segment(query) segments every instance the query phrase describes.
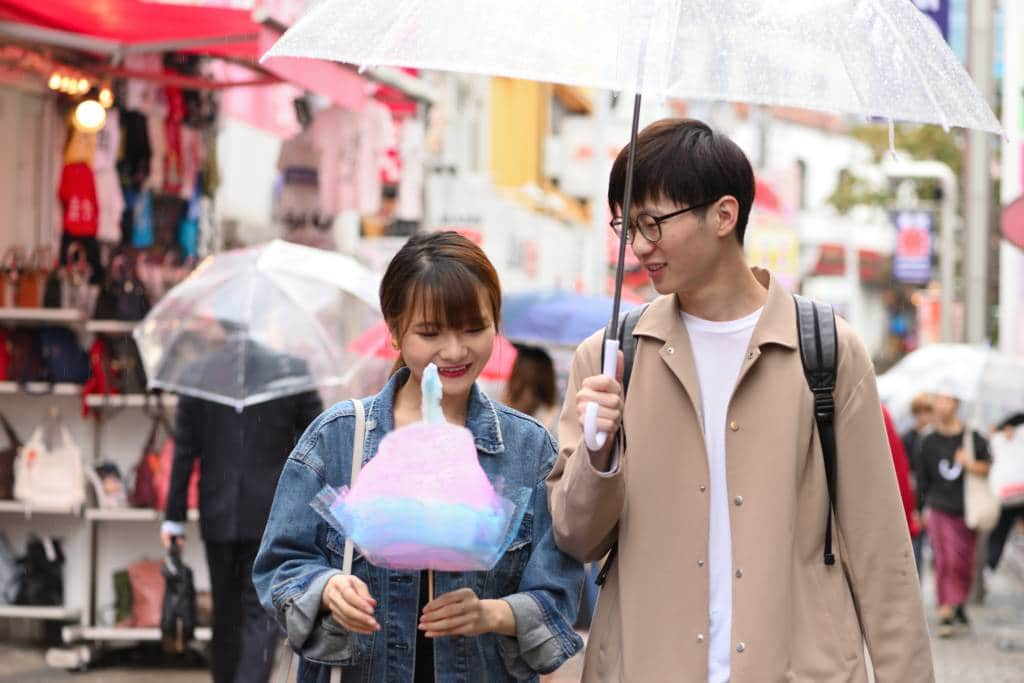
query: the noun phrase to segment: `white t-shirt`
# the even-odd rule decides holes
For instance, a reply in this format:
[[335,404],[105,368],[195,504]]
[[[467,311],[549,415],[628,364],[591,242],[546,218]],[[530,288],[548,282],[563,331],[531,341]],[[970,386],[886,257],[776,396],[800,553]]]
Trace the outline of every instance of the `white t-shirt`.
[[732,559],[730,513],[725,444],[729,405],[754,328],[763,310],[759,310],[739,320],[720,322],[706,321],[683,312],[682,316],[690,338],[702,396],[703,425],[709,472],[709,556],[707,560],[709,579],[709,626],[708,683],[727,683],[730,675],[732,604]]

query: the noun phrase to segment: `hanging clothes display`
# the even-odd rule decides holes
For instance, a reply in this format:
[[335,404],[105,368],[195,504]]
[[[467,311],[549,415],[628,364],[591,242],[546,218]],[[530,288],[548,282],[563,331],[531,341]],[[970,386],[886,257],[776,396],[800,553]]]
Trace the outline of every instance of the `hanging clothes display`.
[[287,226],[299,227],[317,221],[321,212],[319,173],[321,161],[321,153],[317,146],[314,134],[310,128],[282,143],[278,158],[277,168],[281,174],[282,186],[278,201],[277,214],[280,220]]
[[120,143],[120,115],[116,109],[111,109],[108,113],[105,125],[97,135],[96,151],[92,165],[94,174],[98,209],[98,226],[97,237],[101,242],[114,244],[121,242],[121,217],[125,206],[117,166],[117,160]]
[[423,216],[423,195],[424,169],[426,160],[425,129],[422,122],[410,117],[402,124],[400,151],[402,170],[398,188],[398,203],[396,211],[396,219],[407,221],[421,221]]
[[387,160],[387,150],[394,145],[395,130],[389,109],[381,103],[371,99],[362,117],[357,179],[359,212],[364,215],[374,215],[380,212],[382,193],[382,178]]
[[358,210],[357,171],[361,130],[359,114],[337,107],[331,107],[316,114],[310,130],[320,155],[319,173],[321,213],[332,217],[344,210],[353,211]]
[[64,165],[59,184],[58,195],[63,207],[63,216],[62,225],[65,233],[75,237],[95,237],[98,229],[98,215],[96,190],[93,172],[89,165],[82,161]]

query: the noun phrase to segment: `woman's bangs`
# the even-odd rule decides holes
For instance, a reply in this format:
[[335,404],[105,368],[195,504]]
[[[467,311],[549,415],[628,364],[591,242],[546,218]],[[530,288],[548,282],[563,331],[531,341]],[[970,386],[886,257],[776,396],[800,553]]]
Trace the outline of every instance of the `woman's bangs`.
[[486,321],[494,323],[493,317],[482,309],[486,296],[483,286],[472,273],[461,267],[434,269],[413,286],[409,294],[411,305],[408,309],[414,315],[419,312],[421,322],[437,325],[441,329],[465,329],[485,326]]

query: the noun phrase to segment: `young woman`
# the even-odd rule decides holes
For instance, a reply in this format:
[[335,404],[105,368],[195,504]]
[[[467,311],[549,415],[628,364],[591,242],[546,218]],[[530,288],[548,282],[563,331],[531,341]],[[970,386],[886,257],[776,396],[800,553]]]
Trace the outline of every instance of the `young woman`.
[[545,426],[551,428],[555,427],[559,404],[554,365],[551,357],[544,349],[530,346],[520,346],[502,400],[509,406],[536,419]]
[[366,437],[361,458],[370,459],[387,432],[421,419],[421,376],[428,363],[436,363],[443,385],[442,409],[448,422],[463,425],[474,435],[481,465],[492,481],[533,490],[527,512],[507,552],[490,572],[435,573],[435,599],[428,596],[426,573],[397,571],[371,566],[357,551],[351,576],[340,572],[345,540],[308,505],[324,485],[339,486],[349,484],[355,422],[353,401],[341,402],[325,412],[309,428],[284,467],[253,574],[262,604],[276,615],[300,661],[299,682],[328,683],[331,667],[342,667],[342,680],[379,681],[491,681],[536,680],[574,655],[583,645],[573,630],[582,582],[582,566],[555,548],[544,481],[557,455],[546,429],[532,419],[487,398],[474,383],[490,356],[500,317],[500,287],[494,267],[476,245],[453,232],[414,235],[392,260],[380,286],[381,309],[401,353],[398,370],[378,395],[362,400],[366,414]]
[[934,398],[935,429],[922,438],[919,449],[917,478],[919,495],[924,501],[928,537],[934,552],[935,577],[939,608],[939,637],[948,637],[970,626],[964,606],[971,588],[974,572],[976,532],[967,527],[964,517],[964,479],[965,471],[987,476],[991,460],[985,438],[973,431],[974,458],[964,448],[964,425],[958,416],[959,400],[951,396],[939,394]]

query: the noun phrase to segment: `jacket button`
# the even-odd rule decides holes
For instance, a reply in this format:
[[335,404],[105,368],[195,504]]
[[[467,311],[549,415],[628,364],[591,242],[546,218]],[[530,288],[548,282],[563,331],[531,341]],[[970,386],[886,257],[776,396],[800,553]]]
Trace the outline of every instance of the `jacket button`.
[[697,562],[697,566],[699,567],[703,567],[705,565],[705,561],[703,560],[698,560]]
[[699,644],[704,642],[705,636],[702,634],[698,634],[697,637],[697,643],[699,643]]
[[737,506],[742,506],[743,502],[743,497],[738,495],[734,498],[734,505]]
[[734,432],[739,430],[739,426],[737,422],[734,420],[729,423],[729,427],[731,431],[735,431]]
[[666,351],[669,355],[673,355],[674,353],[674,347],[668,347],[666,350]]
[[703,484],[700,484],[699,487],[700,492],[705,492],[707,487]]
[[745,643],[741,642],[737,644],[736,649],[737,652],[740,653],[744,652],[746,648]]
[[735,573],[736,578],[738,579],[742,578],[743,574],[743,573],[742,569],[737,569]]

